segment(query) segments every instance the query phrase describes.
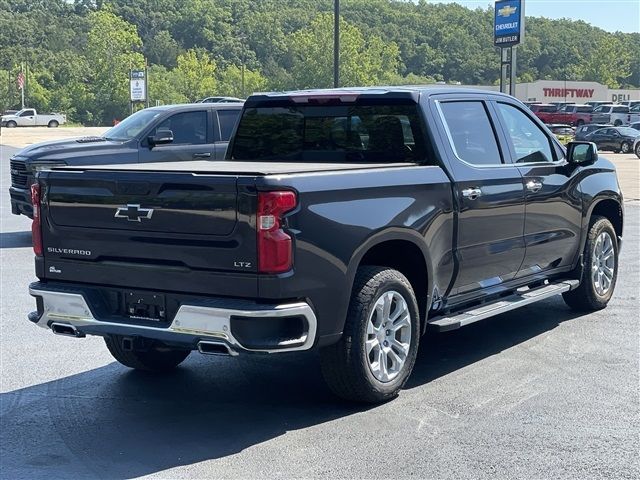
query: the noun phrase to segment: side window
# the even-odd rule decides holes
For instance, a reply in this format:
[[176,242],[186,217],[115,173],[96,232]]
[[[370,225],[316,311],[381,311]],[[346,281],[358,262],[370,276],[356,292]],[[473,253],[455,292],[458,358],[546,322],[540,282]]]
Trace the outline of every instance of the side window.
[[441,103],[441,107],[453,144],[456,155],[465,162],[475,165],[497,165],[502,163],[501,157],[494,132],[484,105],[481,101],[454,101]]
[[192,145],[205,144],[207,137],[207,111],[192,111],[188,112],[178,113],[170,117],[157,126],[153,134],[161,130],[172,130],[174,139],[171,145]]
[[19,116],[24,117],[34,116],[34,111],[32,110],[26,110]]
[[503,103],[497,103],[497,108],[507,132],[507,137],[511,144],[516,156],[514,160],[518,163],[543,162],[550,162],[554,161],[550,139],[524,112],[513,106]]
[[239,117],[241,110],[237,109],[238,110],[218,110],[217,112],[220,128],[221,138],[220,140],[225,142],[229,141]]

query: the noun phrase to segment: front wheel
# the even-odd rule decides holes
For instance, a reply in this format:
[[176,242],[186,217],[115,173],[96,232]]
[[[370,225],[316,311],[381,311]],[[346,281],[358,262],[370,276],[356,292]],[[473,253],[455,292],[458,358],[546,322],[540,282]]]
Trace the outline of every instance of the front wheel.
[[357,402],[379,403],[395,397],[406,382],[414,366],[418,348],[420,331],[417,301],[411,285],[403,274],[390,268],[367,266],[359,269],[356,275],[349,308],[341,340],[337,343],[321,350],[321,363],[323,376],[331,390],[340,397]]
[[9,121],[6,123],[6,127],[9,128],[13,128],[17,127],[17,123],[14,121]]
[[640,143],[639,141],[636,145],[635,149],[635,153],[638,158],[640,158]]
[[584,125],[585,122],[582,120],[578,120],[576,125],[578,126],[576,127],[582,127],[580,126]]
[[621,120],[617,120],[614,122],[614,126],[617,127],[621,126],[622,125],[622,121]]
[[621,145],[620,151],[625,154],[630,152],[631,151],[631,147],[630,143],[626,142],[623,142]]
[[579,287],[572,291],[564,293],[563,297],[568,306],[579,311],[595,311],[605,308],[612,297],[617,278],[618,262],[618,248],[616,232],[610,221],[606,217],[596,216],[592,220],[585,247],[584,256],[584,266]]
[[158,372],[164,372],[172,370],[185,360],[190,353],[190,350],[180,349],[165,346],[157,342],[150,343],[144,350],[125,349],[123,346],[123,337],[118,335],[111,335],[104,338],[108,349],[114,358],[120,363],[127,367],[139,370]]

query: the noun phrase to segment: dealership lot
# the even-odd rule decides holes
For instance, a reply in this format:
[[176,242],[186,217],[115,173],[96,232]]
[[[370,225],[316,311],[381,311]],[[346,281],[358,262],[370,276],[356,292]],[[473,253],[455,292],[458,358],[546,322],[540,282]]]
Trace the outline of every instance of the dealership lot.
[[[0,327],[1,382],[0,411],[1,473],[4,478],[60,478],[129,477],[188,478],[219,477],[439,477],[593,477],[638,478],[640,469],[636,456],[639,449],[638,363],[640,344],[638,306],[640,240],[639,161],[634,155],[606,155],[616,162],[627,202],[625,236],[616,295],[607,310],[582,316],[572,313],[558,297],[454,332],[426,337],[413,375],[401,397],[380,407],[366,408],[339,403],[324,387],[315,355],[253,356],[217,359],[193,354],[177,372],[161,377],[132,372],[115,363],[99,338],[75,339],[56,336],[30,324],[25,316],[35,306],[25,287],[34,280],[28,218],[11,216],[8,199],[8,159],[17,149],[3,146],[0,152],[0,257],[2,268]],[[20,146],[32,141],[27,131],[20,142],[3,132],[2,143]]]

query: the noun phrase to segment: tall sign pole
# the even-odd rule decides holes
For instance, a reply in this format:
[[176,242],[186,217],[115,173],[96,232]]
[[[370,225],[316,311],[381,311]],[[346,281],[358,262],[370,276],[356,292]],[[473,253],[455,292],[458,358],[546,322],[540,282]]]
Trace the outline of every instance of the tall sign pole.
[[334,64],[333,68],[334,78],[334,88],[339,88],[339,50],[340,42],[339,33],[340,7],[339,0],[334,0]]
[[516,47],[523,42],[525,29],[525,0],[498,0],[495,2],[494,21],[494,45],[500,48],[501,67],[500,78],[500,91],[515,96],[516,92]]

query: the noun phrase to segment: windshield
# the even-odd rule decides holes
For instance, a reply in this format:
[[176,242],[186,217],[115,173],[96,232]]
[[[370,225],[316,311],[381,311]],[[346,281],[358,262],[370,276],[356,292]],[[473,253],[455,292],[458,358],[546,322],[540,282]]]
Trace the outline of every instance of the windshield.
[[387,105],[290,106],[249,108],[243,113],[228,158],[235,160],[262,161],[319,162],[415,162],[425,158],[425,146],[416,104]]
[[639,131],[629,127],[621,127],[623,128],[618,128],[619,133],[625,136],[628,136],[635,137],[640,135]]
[[137,112],[125,119],[117,125],[107,131],[103,136],[108,140],[129,141],[138,135],[144,128],[148,126],[150,122],[162,113],[160,110],[149,109],[145,109]]

